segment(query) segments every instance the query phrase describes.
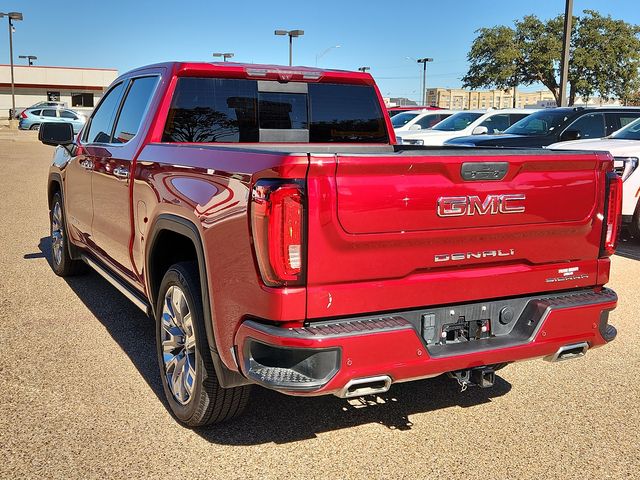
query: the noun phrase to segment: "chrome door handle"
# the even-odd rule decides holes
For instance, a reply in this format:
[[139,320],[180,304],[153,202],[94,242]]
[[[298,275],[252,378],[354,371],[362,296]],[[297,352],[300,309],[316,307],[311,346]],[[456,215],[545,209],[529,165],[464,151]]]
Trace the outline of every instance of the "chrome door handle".
[[80,160],[79,165],[83,167],[84,169],[89,170],[93,169],[94,165],[92,161],[88,159],[85,159],[81,161]]
[[127,179],[129,176],[129,172],[128,168],[121,166],[117,166],[119,167],[114,168],[113,172],[114,176],[115,176],[120,179]]

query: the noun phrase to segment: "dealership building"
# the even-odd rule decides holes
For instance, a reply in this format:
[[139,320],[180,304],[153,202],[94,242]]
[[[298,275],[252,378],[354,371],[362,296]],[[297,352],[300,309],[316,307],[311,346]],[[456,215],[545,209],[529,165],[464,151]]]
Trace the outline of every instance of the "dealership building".
[[[18,110],[28,107],[40,101],[59,101],[65,103],[67,107],[83,111],[91,111],[102,96],[105,90],[118,75],[118,71],[114,69],[38,66],[20,66],[14,65],[15,103]],[[11,73],[9,65],[0,65],[0,119],[7,119],[12,105],[11,94]]]

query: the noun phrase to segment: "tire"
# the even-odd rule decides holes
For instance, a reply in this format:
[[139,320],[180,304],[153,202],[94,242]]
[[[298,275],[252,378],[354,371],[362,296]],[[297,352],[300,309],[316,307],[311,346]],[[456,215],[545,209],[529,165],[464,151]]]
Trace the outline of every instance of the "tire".
[[29,130],[34,130],[36,131],[40,129],[40,124],[34,124],[30,126]]
[[56,192],[53,197],[51,204],[50,217],[51,258],[51,265],[53,270],[58,276],[65,277],[79,274],[86,271],[84,262],[72,258],[70,254],[66,230],[65,216],[61,192]]
[[195,262],[181,262],[171,266],[165,274],[160,287],[156,311],[156,339],[158,360],[163,387],[171,412],[180,422],[189,427],[198,427],[226,421],[240,415],[248,403],[251,386],[244,386],[229,388],[222,388],[217,379],[206,335],[198,269]]

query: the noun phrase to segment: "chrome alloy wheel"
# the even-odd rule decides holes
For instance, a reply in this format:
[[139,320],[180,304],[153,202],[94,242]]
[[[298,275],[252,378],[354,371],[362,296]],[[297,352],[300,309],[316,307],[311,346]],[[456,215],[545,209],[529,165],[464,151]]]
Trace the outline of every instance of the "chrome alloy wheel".
[[51,234],[53,259],[56,265],[60,265],[62,259],[64,244],[64,230],[62,218],[62,211],[60,203],[56,202],[52,210],[51,219]]
[[184,292],[176,285],[169,287],[165,295],[164,304],[161,320],[161,336],[164,370],[167,383],[176,401],[185,406],[190,400],[193,393],[196,378],[195,337],[193,329],[192,316]]

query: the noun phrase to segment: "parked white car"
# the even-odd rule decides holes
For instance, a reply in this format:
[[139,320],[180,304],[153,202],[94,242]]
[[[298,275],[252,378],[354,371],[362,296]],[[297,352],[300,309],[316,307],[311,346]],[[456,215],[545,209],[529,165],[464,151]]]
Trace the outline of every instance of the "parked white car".
[[623,194],[622,217],[623,223],[629,224],[635,237],[640,237],[640,168],[638,168],[640,161],[640,119],[637,119],[611,135],[600,139],[594,139],[576,140],[556,143],[546,147],[550,149],[567,150],[594,150],[609,151],[615,160],[614,167],[617,173],[622,177],[623,185]]
[[431,128],[456,112],[449,110],[418,110],[420,109],[398,113],[390,118],[396,135],[406,132],[415,132]]
[[505,109],[499,110],[491,109],[489,110],[476,110],[460,111],[452,115],[426,131],[410,132],[403,132],[397,138],[398,144],[441,146],[445,141],[461,136],[487,134],[499,134],[518,121],[536,111],[535,109]]

